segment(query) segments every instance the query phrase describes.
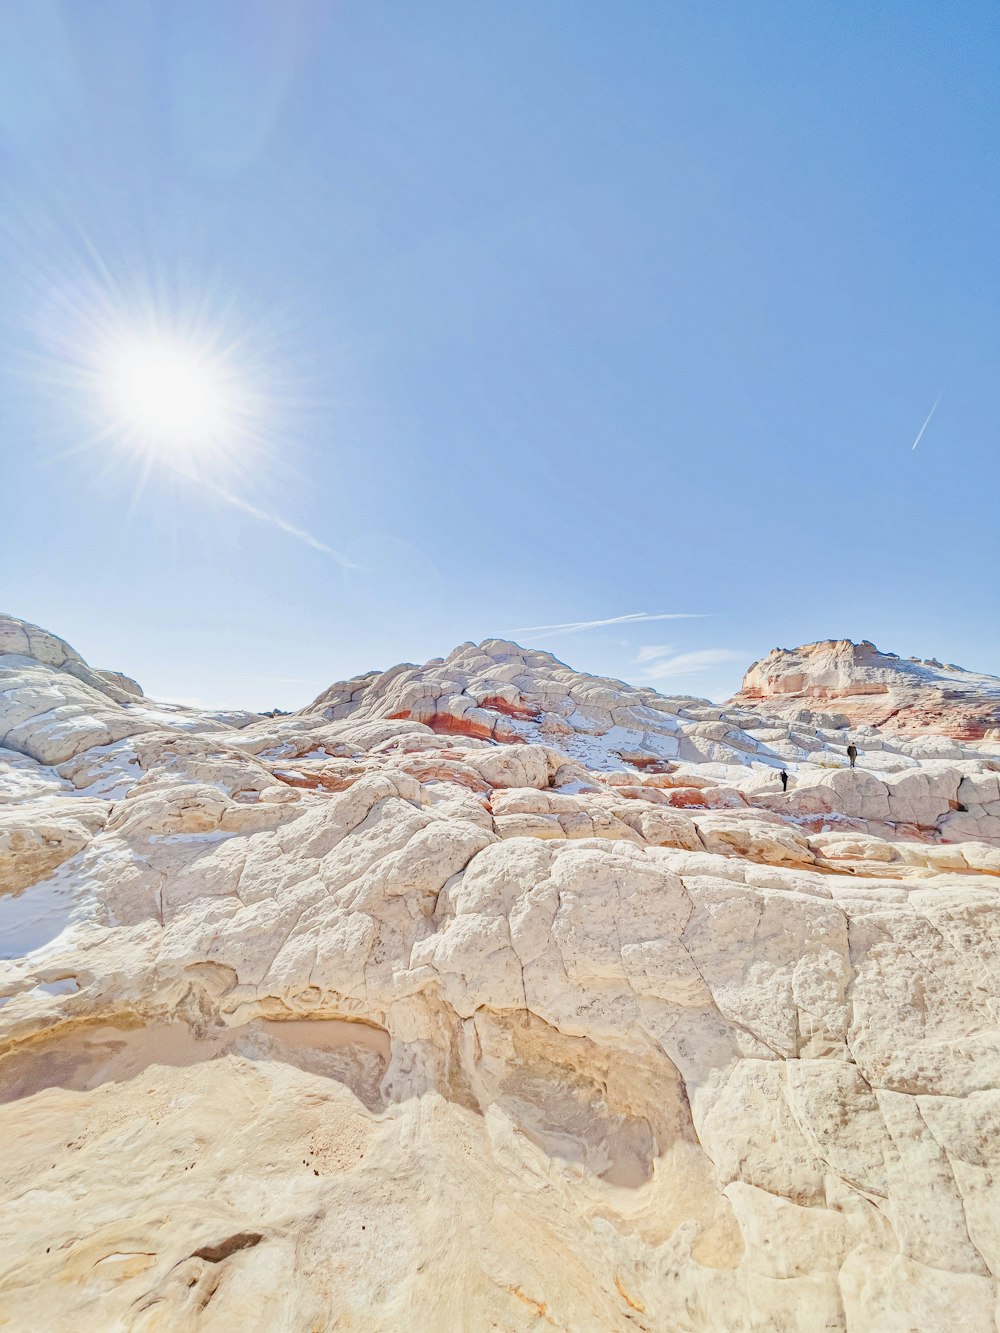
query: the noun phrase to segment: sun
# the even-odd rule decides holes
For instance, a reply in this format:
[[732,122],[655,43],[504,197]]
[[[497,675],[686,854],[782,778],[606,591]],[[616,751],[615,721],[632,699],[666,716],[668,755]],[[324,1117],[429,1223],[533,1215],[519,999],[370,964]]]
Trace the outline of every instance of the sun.
[[168,464],[190,464],[226,450],[238,428],[240,413],[239,390],[226,366],[195,342],[165,335],[147,334],[122,338],[106,349],[100,360],[98,378],[104,405],[114,433],[129,446]]
[[294,446],[291,437],[301,406],[297,380],[286,373],[277,324],[245,309],[237,295],[222,296],[209,274],[200,283],[168,271],[150,278],[137,260],[135,272],[117,276],[112,265],[101,263],[99,270],[61,275],[38,327],[41,347],[30,372],[56,409],[65,402],[71,410],[63,416],[52,415],[52,434],[66,437],[62,457],[86,455],[89,467],[107,477],[133,483],[136,497],[149,486],[192,485],[221,496],[272,482]]

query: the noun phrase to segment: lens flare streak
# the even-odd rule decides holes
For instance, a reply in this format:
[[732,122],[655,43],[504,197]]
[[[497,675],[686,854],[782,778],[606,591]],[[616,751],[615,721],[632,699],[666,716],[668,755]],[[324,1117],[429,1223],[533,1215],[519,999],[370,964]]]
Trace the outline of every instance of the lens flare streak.
[[311,532],[241,494],[248,484],[255,491],[272,479],[280,461],[283,476],[293,473],[288,456],[277,459],[281,407],[275,358],[255,352],[254,324],[236,319],[225,303],[213,299],[209,288],[194,286],[186,297],[158,282],[120,282],[100,257],[92,254],[75,280],[64,274],[40,303],[47,316],[40,331],[45,347],[24,376],[49,398],[66,397],[88,428],[82,441],[80,431],[62,454],[87,456],[118,473],[124,465],[134,468],[137,496],[158,482],[173,480],[336,560],[346,570],[360,567]]

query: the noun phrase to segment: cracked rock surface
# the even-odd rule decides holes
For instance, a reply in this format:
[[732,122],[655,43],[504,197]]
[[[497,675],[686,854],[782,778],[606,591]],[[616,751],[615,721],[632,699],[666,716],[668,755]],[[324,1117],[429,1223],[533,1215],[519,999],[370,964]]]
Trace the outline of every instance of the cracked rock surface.
[[[1000,1049],[999,1029],[1000,745],[847,729],[837,717],[777,718],[761,703],[723,708],[578,674],[548,655],[497,640],[334,686],[301,712],[275,718],[150,702],[127,676],[94,670],[54,634],[0,617],[0,1322],[19,1330],[378,1330],[995,1330],[1000,1260]],[[853,738],[862,755],[851,771],[844,750]]]

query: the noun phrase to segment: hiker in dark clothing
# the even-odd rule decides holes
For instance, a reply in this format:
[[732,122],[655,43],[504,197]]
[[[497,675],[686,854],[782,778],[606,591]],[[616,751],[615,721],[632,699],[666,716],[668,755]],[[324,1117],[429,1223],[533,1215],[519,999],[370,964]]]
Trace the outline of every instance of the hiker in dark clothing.
[[782,769],[780,773],[780,780],[781,778],[783,792],[787,792],[788,786],[789,776],[786,770]]
[[850,767],[854,769],[858,752],[856,745],[852,742],[847,747],[847,755],[850,761]]

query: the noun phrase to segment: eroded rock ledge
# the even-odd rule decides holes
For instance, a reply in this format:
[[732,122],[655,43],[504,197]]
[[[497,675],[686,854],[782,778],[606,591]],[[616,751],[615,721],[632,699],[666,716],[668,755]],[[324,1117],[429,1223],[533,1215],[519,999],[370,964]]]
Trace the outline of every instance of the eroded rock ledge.
[[881,653],[870,641],[828,640],[789,650],[777,648],[747,670],[740,691],[729,703],[738,707],[761,707],[787,718],[816,707],[835,710],[847,725],[872,724],[889,733],[915,736],[932,733],[960,740],[1000,739],[1000,679],[932,659],[903,659],[893,654]]
[[[129,679],[91,669],[55,635],[0,620],[0,1073],[0,1305],[13,1328],[236,1329],[993,1329],[1000,1241],[993,1175],[1000,1159],[997,1017],[1000,761],[991,742],[888,735],[815,714],[792,721],[582,676],[549,657],[499,640],[461,647],[444,660],[347,681],[289,717],[199,713],[147,701]],[[861,746],[861,768],[847,768],[848,740]]]

